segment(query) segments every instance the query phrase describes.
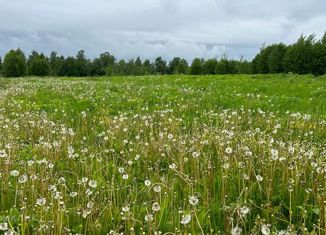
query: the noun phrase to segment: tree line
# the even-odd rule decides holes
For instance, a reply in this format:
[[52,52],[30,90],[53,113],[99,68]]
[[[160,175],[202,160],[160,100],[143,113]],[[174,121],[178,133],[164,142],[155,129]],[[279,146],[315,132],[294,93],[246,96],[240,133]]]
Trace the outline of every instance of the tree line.
[[211,74],[252,74],[285,73],[310,74],[319,75],[326,74],[326,32],[321,39],[317,40],[314,35],[307,36],[302,36],[294,43],[290,45],[286,45],[282,43],[262,47],[260,51],[252,61],[230,59],[225,55],[219,59],[213,58],[211,59],[195,58],[190,65],[184,58],[176,57],[168,62],[161,57],[157,57],[153,62],[147,59],[143,61],[139,58],[133,59],[126,61],[122,59],[118,60],[108,52],[102,53],[99,57],[92,60],[88,59],[83,50],[79,51],[75,57],[69,57],[59,56],[56,52],[52,52],[49,56],[33,51],[27,58],[21,49],[11,50],[5,55],[3,63],[0,56],[0,74],[5,77],[19,77],[27,75],[34,76],[66,76],[83,77],[90,76],[151,75],[180,74],[202,75]]

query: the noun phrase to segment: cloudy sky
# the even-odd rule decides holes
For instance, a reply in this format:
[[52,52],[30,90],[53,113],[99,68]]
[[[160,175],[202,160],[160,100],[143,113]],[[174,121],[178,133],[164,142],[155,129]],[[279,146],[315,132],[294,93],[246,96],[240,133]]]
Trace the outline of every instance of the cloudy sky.
[[233,58],[243,57],[250,59],[258,52],[263,43],[269,44],[279,42],[292,43],[302,34],[307,35],[315,32],[317,37],[321,37],[326,29],[326,0],[320,0],[0,0],[0,55],[2,56],[10,49],[19,47],[28,53],[33,49],[48,54],[53,50],[64,55],[75,55],[78,50],[84,49],[89,58],[93,58],[102,52],[108,51],[118,57],[127,59],[139,56],[152,59],[160,55],[166,59],[170,59],[175,56],[181,56],[189,60],[195,57],[220,57],[224,52]]

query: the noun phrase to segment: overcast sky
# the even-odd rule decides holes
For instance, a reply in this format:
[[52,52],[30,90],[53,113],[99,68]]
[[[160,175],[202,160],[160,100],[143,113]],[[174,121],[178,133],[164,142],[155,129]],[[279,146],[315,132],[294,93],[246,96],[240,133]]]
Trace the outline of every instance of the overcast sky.
[[110,52],[119,58],[129,59],[138,56],[151,59],[161,56],[168,60],[175,56],[180,56],[189,60],[195,57],[202,57],[206,58],[219,57],[224,53],[233,58],[243,57],[251,60],[263,43],[267,44],[280,42],[292,43],[302,34],[307,35],[315,32],[317,37],[321,37],[326,29],[326,0],[320,0],[0,0],[0,55],[2,56],[10,49],[19,47],[27,53],[34,50],[48,54],[53,50],[64,55],[75,55],[78,50],[84,49],[88,58],[93,58],[106,51]]

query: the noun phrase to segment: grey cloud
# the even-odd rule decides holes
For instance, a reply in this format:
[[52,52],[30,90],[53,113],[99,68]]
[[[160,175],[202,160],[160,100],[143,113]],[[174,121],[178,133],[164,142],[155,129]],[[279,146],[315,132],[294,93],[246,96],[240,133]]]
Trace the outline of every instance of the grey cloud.
[[159,55],[169,59],[175,56],[180,56],[190,59],[194,57],[217,57],[225,53],[234,58],[244,57],[250,59],[259,51],[259,47],[264,43],[270,43],[279,42],[292,43],[302,34],[314,33],[319,37],[324,33],[326,18],[326,3],[322,0],[303,0],[293,1],[276,0],[272,1],[254,0],[243,1],[239,0],[107,0],[13,0],[8,1],[0,0],[0,55],[4,55],[9,49],[19,47],[28,53],[33,49],[47,53],[53,50],[65,55],[75,55],[79,49],[85,49],[88,56],[92,58],[105,51],[109,51],[118,57],[127,59],[138,56],[152,59]]

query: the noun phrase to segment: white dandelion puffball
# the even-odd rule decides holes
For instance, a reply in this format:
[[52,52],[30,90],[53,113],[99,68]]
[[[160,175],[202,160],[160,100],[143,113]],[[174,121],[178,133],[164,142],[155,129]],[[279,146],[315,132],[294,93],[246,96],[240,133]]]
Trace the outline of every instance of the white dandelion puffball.
[[90,201],[89,201],[86,206],[87,206],[88,209],[92,209],[94,206],[94,202]]
[[40,206],[44,206],[46,203],[46,198],[38,198],[36,202],[36,205]]
[[151,214],[149,214],[145,216],[145,221],[148,222],[154,221],[153,220],[153,215]]
[[154,192],[158,193],[161,192],[161,186],[159,185],[157,185],[153,187]]
[[191,220],[191,215],[189,214],[185,215],[183,215],[181,220],[181,224],[185,225],[189,223]]
[[130,207],[128,205],[123,207],[122,206],[122,211],[125,212],[129,212],[130,211]]
[[259,175],[257,175],[256,178],[257,181],[261,182],[263,179],[263,177]]
[[76,192],[72,192],[68,195],[71,197],[72,197],[72,198],[77,196],[79,194]]
[[245,207],[241,207],[240,210],[241,215],[244,217],[250,212],[250,209],[248,207],[244,206]]
[[189,199],[189,203],[192,205],[197,205],[199,201],[197,197],[193,195],[193,197],[192,195]]
[[262,234],[265,235],[269,235],[270,233],[270,225],[268,224],[264,224],[263,226],[262,224],[261,230]]
[[19,171],[17,170],[12,170],[10,173],[11,176],[17,177],[19,175]]
[[227,154],[231,154],[233,152],[232,148],[228,147],[225,149],[225,153]]
[[234,227],[231,231],[231,235],[241,235],[242,231],[243,230],[239,227],[238,226]]
[[144,183],[145,185],[145,186],[149,187],[151,185],[151,181],[147,180],[146,179]]
[[97,182],[94,180],[90,180],[89,182],[89,186],[93,188],[96,188],[97,186]]
[[158,202],[154,202],[152,206],[152,210],[156,212],[160,210],[160,206]]
[[129,178],[128,174],[123,174],[122,178],[125,180],[127,180]]

